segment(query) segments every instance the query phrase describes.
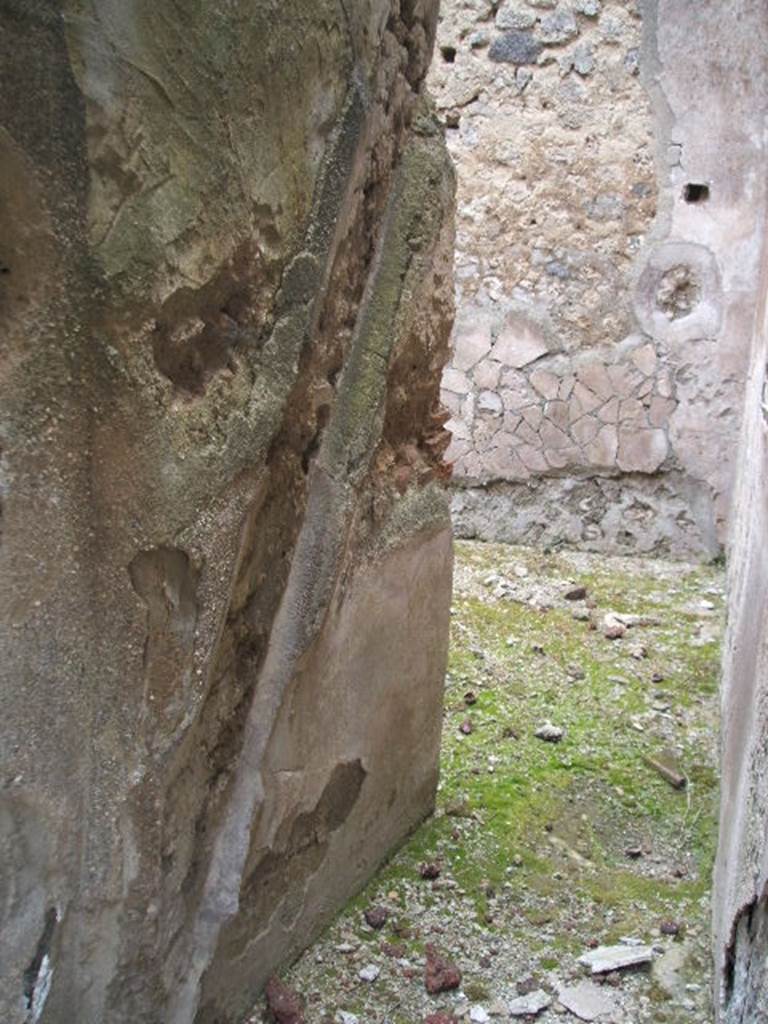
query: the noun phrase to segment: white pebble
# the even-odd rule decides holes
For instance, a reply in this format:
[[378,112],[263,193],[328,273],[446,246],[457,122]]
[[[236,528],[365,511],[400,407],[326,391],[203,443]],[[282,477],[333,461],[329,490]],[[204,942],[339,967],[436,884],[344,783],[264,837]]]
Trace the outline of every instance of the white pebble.
[[359,975],[360,979],[367,982],[374,982],[378,977],[380,973],[380,967],[374,964],[368,964],[360,970]]

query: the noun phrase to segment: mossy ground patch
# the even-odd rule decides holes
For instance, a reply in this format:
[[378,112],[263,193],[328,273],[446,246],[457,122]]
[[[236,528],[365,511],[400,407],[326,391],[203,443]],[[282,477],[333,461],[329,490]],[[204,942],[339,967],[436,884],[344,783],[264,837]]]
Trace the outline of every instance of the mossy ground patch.
[[[456,996],[428,999],[422,982],[424,945],[433,941],[463,967],[465,995],[477,1002],[515,995],[515,981],[531,973],[544,985],[581,976],[575,960],[590,940],[611,944],[624,936],[690,945],[682,980],[697,986],[701,1013],[706,1015],[708,898],[716,837],[717,789],[717,699],[723,587],[722,567],[684,565],[458,542],[437,813],[419,829],[290,972],[289,981],[308,998],[308,1021],[332,1020],[341,1008],[365,1021],[416,1020],[442,1006],[461,1009]],[[675,998],[644,974],[625,977],[618,995],[637,1022],[677,1019]],[[671,747],[688,779],[687,788],[676,791],[644,759]],[[606,639],[599,624],[608,610],[643,619],[619,640]],[[372,903],[390,908],[388,925],[379,933],[364,925],[362,910]],[[544,742],[534,734],[544,720],[565,729],[561,742]],[[360,965],[373,961],[383,966],[373,985],[358,980]],[[442,871],[436,883],[421,880],[418,865],[437,861]],[[661,921],[680,922],[681,936],[660,940]],[[566,601],[564,595],[574,583],[587,587],[587,601]],[[398,958],[382,953],[382,941],[400,949]],[[468,719],[473,728],[467,736],[459,728]],[[695,1011],[684,1017],[697,1024]]]

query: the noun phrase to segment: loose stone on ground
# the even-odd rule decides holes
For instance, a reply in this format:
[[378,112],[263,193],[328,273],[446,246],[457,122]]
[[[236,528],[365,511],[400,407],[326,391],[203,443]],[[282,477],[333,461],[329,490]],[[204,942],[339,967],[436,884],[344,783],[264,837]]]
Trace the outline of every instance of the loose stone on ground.
[[585,1021],[595,1021],[606,1015],[613,1015],[617,1009],[617,1000],[614,994],[602,987],[590,982],[582,982],[577,985],[560,988],[558,995],[559,1002],[579,1019]]

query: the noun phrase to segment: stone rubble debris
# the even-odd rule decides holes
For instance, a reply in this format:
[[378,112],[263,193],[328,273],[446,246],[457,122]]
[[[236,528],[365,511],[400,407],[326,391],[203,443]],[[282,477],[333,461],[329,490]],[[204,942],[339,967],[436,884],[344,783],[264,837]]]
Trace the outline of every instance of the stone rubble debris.
[[609,639],[619,639],[625,635],[628,629],[635,627],[658,625],[658,620],[649,616],[620,613],[613,611],[608,611],[603,616],[601,627],[604,636]]
[[612,640],[622,638],[627,632],[627,625],[614,612],[609,612],[604,615],[602,622],[602,632],[605,637]]
[[593,975],[602,974],[652,962],[654,954],[652,947],[645,945],[630,946],[622,944],[611,946],[601,946],[587,952],[580,957],[578,962],[584,966],[588,967]]
[[505,1017],[509,1016],[509,1012],[508,1005],[501,999],[494,999],[489,1005],[488,1011],[491,1017]]
[[389,917],[389,913],[386,908],[379,906],[375,906],[366,909],[364,913],[364,917],[367,924],[375,930],[379,930],[384,927]]
[[422,879],[429,880],[435,880],[441,875],[441,868],[439,864],[435,862],[422,862],[419,868],[419,874]]
[[556,726],[549,721],[545,721],[542,725],[537,728],[534,735],[538,738],[546,742],[557,743],[563,739],[565,732],[563,728]]
[[358,975],[361,980],[370,983],[375,982],[379,976],[381,969],[377,964],[368,964],[360,970]]
[[458,989],[462,979],[462,974],[457,965],[452,961],[438,952],[434,945],[428,944],[426,948],[426,959],[424,979],[426,991],[432,995]]
[[538,989],[525,995],[520,996],[512,1000],[508,1006],[508,1012],[511,1017],[535,1017],[551,1005],[552,997],[542,989]]
[[596,1021],[602,1017],[615,1014],[617,1009],[617,1001],[614,994],[606,991],[605,987],[600,986],[590,981],[585,981],[575,985],[561,988],[558,993],[559,1002],[569,1011],[581,1020],[589,1022]]
[[305,1024],[305,1020],[302,1002],[298,995],[276,977],[271,977],[267,983],[265,992],[267,1019],[274,1024]]

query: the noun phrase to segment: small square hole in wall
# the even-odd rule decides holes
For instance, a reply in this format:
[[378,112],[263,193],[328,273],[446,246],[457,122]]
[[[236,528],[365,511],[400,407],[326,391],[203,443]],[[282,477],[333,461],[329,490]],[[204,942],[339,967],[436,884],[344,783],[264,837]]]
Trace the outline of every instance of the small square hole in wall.
[[709,185],[702,183],[688,183],[684,186],[683,197],[686,202],[693,204],[702,203],[708,200],[710,194]]
[[457,51],[455,47],[449,46],[443,46],[440,51],[443,59],[446,63],[454,63],[456,56]]

